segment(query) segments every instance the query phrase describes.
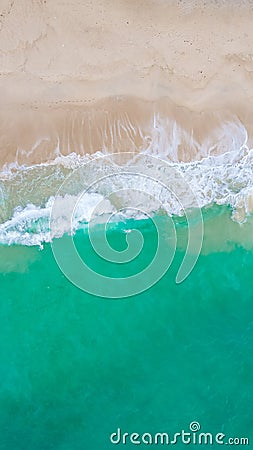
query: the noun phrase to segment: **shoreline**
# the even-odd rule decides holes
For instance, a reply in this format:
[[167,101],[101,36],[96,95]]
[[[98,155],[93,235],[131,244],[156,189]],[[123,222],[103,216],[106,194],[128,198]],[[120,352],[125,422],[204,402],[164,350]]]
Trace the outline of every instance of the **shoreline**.
[[[59,0],[50,0],[29,4],[29,15],[27,0],[14,3],[6,0],[1,7],[0,24],[0,168],[14,161],[18,150],[20,163],[34,164],[51,158],[59,135],[63,154],[73,151],[79,154],[90,153],[101,150],[105,139],[98,135],[105,135],[109,128],[105,121],[115,127],[115,121],[122,120],[123,126],[129,124],[144,131],[149,130],[155,112],[169,120],[175,121],[200,144],[218,128],[228,121],[239,120],[247,130],[249,137],[249,146],[253,146],[253,125],[251,120],[253,112],[253,55],[250,50],[253,39],[253,6],[251,1],[210,1],[207,5],[200,1],[150,0],[136,2],[93,0],[85,5],[73,0],[66,3]],[[133,130],[128,143],[127,135],[117,146],[140,148],[142,141]],[[196,153],[184,143],[184,148],[179,151],[178,160],[186,161],[196,157]],[[33,149],[39,139],[48,139],[46,144],[37,145],[36,153]],[[82,116],[88,117],[88,124],[81,130]],[[111,143],[107,141],[109,151],[113,151]]]
[[229,108],[220,107],[215,109],[197,110],[193,111],[184,106],[173,104],[170,99],[165,97],[155,101],[151,101],[130,97],[118,96],[100,100],[88,105],[78,105],[70,103],[64,105],[52,104],[37,106],[33,105],[29,106],[23,105],[16,109],[10,106],[0,113],[0,171],[5,166],[15,163],[28,166],[47,162],[53,160],[59,155],[65,156],[72,153],[82,156],[102,152],[108,153],[123,152],[136,152],[145,151],[150,146],[159,144],[160,148],[156,150],[157,154],[173,162],[187,162],[198,161],[208,156],[212,156],[240,149],[244,145],[253,146],[253,124],[251,120],[250,107],[240,107],[235,103]]

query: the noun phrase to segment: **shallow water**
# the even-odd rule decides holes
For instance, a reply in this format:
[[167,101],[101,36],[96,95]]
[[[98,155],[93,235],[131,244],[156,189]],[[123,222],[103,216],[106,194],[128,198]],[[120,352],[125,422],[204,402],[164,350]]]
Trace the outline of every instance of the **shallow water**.
[[[183,283],[175,284],[175,277],[184,253],[182,249],[177,251],[171,267],[159,282],[145,292],[127,299],[110,300],[92,296],[78,289],[65,278],[55,262],[50,245],[45,243],[44,248],[17,246],[1,247],[0,293],[1,297],[0,329],[1,337],[1,410],[0,414],[1,440],[0,448],[14,450],[55,449],[59,450],[108,449],[113,448],[109,438],[119,427],[125,432],[152,433],[165,431],[172,434],[182,429],[188,430],[191,421],[199,421],[202,432],[223,433],[228,437],[253,437],[252,405],[253,391],[252,383],[253,307],[253,258],[252,247],[247,249],[225,237],[219,247],[212,250],[211,236],[206,234],[208,253],[203,251],[193,271]],[[108,238],[113,248],[121,250],[125,247],[125,230],[133,226],[142,231],[146,244],[141,257],[133,262],[133,272],[149,261],[155,244],[155,233],[151,222],[138,220],[115,225]],[[96,271],[119,277],[118,264],[107,265],[92,253],[86,231],[79,230],[74,239],[83,257],[95,264]],[[215,232],[215,224],[225,224],[230,211],[213,206],[204,217],[204,224]],[[128,266],[123,264],[122,272],[129,275]],[[123,448],[134,446],[128,442]],[[98,228],[97,239],[101,237]]]
[[[224,433],[224,444],[231,438],[253,438],[252,403],[253,285],[252,149],[248,146],[246,129],[242,126],[225,125],[217,144],[221,151],[212,153],[211,141],[206,141],[202,158],[188,162],[167,159],[168,154],[181,143],[176,124],[168,135],[162,123],[155,121],[152,140],[141,152],[97,153],[93,155],[61,154],[46,163],[28,166],[12,165],[1,171],[0,186],[0,312],[1,356],[0,420],[1,434],[0,449],[9,450],[80,450],[97,450],[114,448],[109,436],[120,428],[123,433],[168,433],[171,443],[174,433],[189,429],[191,422],[197,421],[201,428],[191,438],[202,433]],[[119,447],[131,447],[135,445],[129,441]],[[79,254],[86,265],[80,264]]]

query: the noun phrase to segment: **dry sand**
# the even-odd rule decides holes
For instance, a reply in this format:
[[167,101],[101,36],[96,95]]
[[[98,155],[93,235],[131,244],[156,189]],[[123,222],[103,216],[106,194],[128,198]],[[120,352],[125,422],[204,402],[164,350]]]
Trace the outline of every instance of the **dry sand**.
[[[59,141],[62,153],[72,152],[89,153],[102,149],[103,144],[111,151],[138,149],[146,143],[143,137],[152,124],[154,113],[174,119],[195,139],[200,142],[225,120],[237,117],[247,127],[251,141],[253,134],[252,116],[253,106],[253,1],[212,1],[136,0],[0,0],[0,166],[17,158],[19,163],[37,163],[53,157],[53,151]],[[178,151],[177,159],[188,160],[196,157],[196,151],[183,142]]]

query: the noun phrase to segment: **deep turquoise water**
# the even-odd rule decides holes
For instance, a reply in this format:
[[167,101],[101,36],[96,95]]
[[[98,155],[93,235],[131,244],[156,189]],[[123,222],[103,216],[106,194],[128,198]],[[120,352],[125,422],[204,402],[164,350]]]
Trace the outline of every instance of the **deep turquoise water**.
[[[35,247],[1,247],[0,296],[1,300],[0,321],[1,356],[0,417],[0,450],[99,450],[117,447],[109,441],[110,434],[120,428],[125,432],[149,433],[166,432],[172,434],[183,429],[188,430],[191,421],[198,421],[203,431],[214,433],[222,432],[228,437],[247,437],[253,440],[253,417],[252,412],[253,390],[252,376],[253,372],[253,254],[251,244],[246,248],[226,237],[226,225],[222,228],[224,236],[214,226],[230,213],[217,208],[204,219],[206,225],[212,220],[209,230],[213,230],[214,241],[207,232],[206,250],[201,255],[191,275],[181,284],[175,284],[175,277],[184,252],[178,249],[171,267],[159,282],[147,291],[127,299],[113,300],[94,297],[73,286],[64,276],[56,264],[49,243],[41,250]],[[153,227],[140,221],[135,224],[143,233],[148,242],[146,252],[136,263],[135,269],[150,258],[155,240]],[[81,251],[92,259],[86,234],[80,230],[75,239]],[[119,249],[124,248],[121,225],[110,233],[111,245]],[[101,260],[97,269],[118,277],[117,265],[111,265],[109,270]],[[118,448],[136,448],[129,443]],[[247,230],[250,243],[253,228]],[[181,442],[175,448],[185,448]],[[214,444],[208,448],[221,447]],[[198,447],[192,444],[187,447]]]

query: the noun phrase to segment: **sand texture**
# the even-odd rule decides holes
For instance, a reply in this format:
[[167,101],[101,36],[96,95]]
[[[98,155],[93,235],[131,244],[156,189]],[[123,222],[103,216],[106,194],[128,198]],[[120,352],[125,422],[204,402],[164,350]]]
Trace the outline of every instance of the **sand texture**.
[[[89,1],[69,0],[0,0],[0,166],[17,159],[20,164],[40,162],[52,157],[58,142],[64,155],[72,151],[79,153],[89,153],[106,148],[110,151],[137,149],[145,146],[145,136],[154,124],[154,114],[176,121],[189,137],[201,144],[214,129],[214,139],[225,121],[242,121],[252,139],[253,83],[253,1],[216,1],[134,0],[93,0]],[[185,145],[183,138],[181,147],[171,159],[190,160],[199,156],[194,145]]]

